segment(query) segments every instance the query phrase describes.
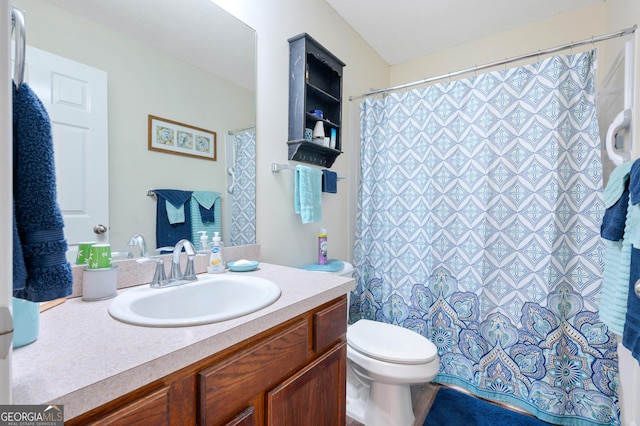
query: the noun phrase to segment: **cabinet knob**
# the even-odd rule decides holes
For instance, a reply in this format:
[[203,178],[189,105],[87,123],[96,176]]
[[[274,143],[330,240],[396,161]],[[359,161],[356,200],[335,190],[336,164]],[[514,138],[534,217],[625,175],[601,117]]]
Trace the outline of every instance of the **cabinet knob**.
[[638,280],[637,280],[634,286],[634,290],[637,297],[640,297],[640,279]]

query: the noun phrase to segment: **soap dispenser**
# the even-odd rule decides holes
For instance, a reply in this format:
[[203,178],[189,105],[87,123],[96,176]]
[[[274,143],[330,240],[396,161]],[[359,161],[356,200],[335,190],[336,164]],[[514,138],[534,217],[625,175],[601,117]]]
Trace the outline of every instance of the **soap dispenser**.
[[207,273],[221,273],[225,272],[225,267],[222,255],[222,248],[223,244],[219,235],[219,232],[214,232],[214,236],[212,238],[210,259],[209,260],[209,264],[207,268]]
[[208,250],[209,248],[209,238],[207,234],[207,231],[199,231],[197,232],[201,235],[200,238],[200,250]]

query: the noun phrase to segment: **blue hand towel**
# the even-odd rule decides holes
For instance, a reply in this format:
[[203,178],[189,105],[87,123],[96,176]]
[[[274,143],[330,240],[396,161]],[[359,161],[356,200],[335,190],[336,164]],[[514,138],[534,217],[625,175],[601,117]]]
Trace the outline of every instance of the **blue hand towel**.
[[[200,216],[201,221],[205,223],[211,222],[215,222],[216,215],[215,212],[214,203],[220,198],[220,194],[218,192],[208,191],[194,191],[191,198],[198,202],[198,208]],[[192,204],[192,215],[194,211]]]
[[603,192],[603,200],[606,208],[610,207],[618,201],[622,195],[625,187],[628,187],[629,175],[631,169],[634,163],[632,162],[625,162],[614,169],[611,173],[607,184]]
[[629,191],[626,186],[620,198],[611,206],[606,209],[602,221],[600,234],[604,239],[612,241],[621,241],[624,235],[625,223],[627,219],[627,215],[629,204]]
[[298,165],[296,166],[294,186],[294,204],[295,212],[301,215],[302,223],[318,222],[322,220],[321,197],[322,179],[322,171],[311,167]]
[[337,173],[326,169],[322,171],[323,175],[322,180],[322,191],[329,193],[337,193]]
[[[13,87],[13,138],[14,161],[13,167],[15,220],[18,237],[14,242],[22,247],[14,247],[14,254],[22,250],[26,276],[23,288],[14,290],[14,297],[35,302],[42,302],[68,296],[72,293],[73,279],[70,263],[66,260],[67,243],[63,231],[64,223],[57,200],[57,195],[53,143],[50,119],[42,102],[27,84],[23,83],[19,88]],[[18,271],[19,275],[25,271]]]
[[[157,195],[156,218],[156,247],[174,246],[179,240],[184,239],[191,240],[191,220],[190,203],[187,203],[191,196],[191,191],[187,191],[162,189],[152,191]],[[171,223],[167,211],[167,204],[171,204],[175,207],[182,206],[184,213],[184,220],[180,222]]]
[[185,222],[185,215],[184,206],[191,196],[191,191],[172,190],[168,190],[154,190],[157,196],[166,199],[165,207],[168,221],[171,225]]

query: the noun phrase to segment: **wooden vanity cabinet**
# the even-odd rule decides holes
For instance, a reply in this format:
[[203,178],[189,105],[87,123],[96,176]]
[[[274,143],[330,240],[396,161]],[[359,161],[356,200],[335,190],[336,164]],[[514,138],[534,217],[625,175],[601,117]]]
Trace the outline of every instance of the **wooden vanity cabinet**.
[[67,425],[149,425],[259,425],[344,425],[346,398],[346,331],[347,317],[346,295],[334,300],[181,370],[65,423]]
[[169,408],[169,394],[170,388],[166,386],[160,389],[143,396],[106,416],[87,424],[92,426],[105,425],[121,426],[138,425],[170,425],[168,406]]

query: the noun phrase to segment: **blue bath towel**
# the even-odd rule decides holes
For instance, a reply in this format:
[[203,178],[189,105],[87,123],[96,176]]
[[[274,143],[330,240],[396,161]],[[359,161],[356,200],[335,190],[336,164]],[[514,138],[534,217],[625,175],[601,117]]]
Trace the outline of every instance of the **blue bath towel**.
[[630,350],[635,359],[640,362],[640,299],[635,292],[635,285],[640,279],[640,248],[637,244],[640,239],[638,236],[640,223],[638,219],[639,216],[638,211],[640,199],[640,163],[636,159],[630,171],[629,183],[630,205],[630,212],[625,230],[625,241],[632,240],[628,284],[628,291],[626,315],[625,319],[622,342],[625,347]]
[[298,165],[296,166],[294,186],[294,204],[295,212],[301,216],[302,223],[318,222],[322,220],[321,195],[322,183],[322,171],[311,167]]
[[15,217],[15,202],[13,208],[13,291],[23,290],[26,284],[27,274],[26,265],[25,265],[23,252]]
[[626,320],[624,325],[623,338],[622,342],[625,347],[630,350],[634,358],[640,362],[640,299],[635,293],[635,282],[640,279],[640,249],[632,248],[631,252],[631,267],[630,278],[628,288],[628,298],[626,316]]
[[[191,213],[189,200],[191,196],[191,191],[187,191],[166,189],[157,189],[152,191],[157,195],[156,218],[156,247],[174,246],[179,240],[184,239],[191,240]],[[181,206],[184,213],[183,221],[171,223],[167,209],[167,204],[171,204],[175,208]]]
[[601,237],[606,240],[606,250],[602,289],[599,304],[600,309],[599,314],[600,320],[615,334],[622,335],[627,311],[628,287],[632,245],[630,241],[632,217],[633,206],[629,202],[630,192],[629,188],[631,163],[626,163],[617,167],[611,175],[604,192],[606,200],[606,208],[601,227]]
[[322,171],[323,175],[322,180],[322,191],[328,193],[337,193],[337,173],[326,169]]
[[[67,243],[63,231],[64,223],[57,200],[56,180],[51,123],[45,107],[37,96],[27,84],[23,83],[19,89],[13,86],[13,145],[14,155],[13,174],[14,186],[13,191],[15,211],[15,225],[18,235],[18,241],[14,238],[14,244],[20,244],[19,248],[14,248],[14,254],[22,250],[24,264],[26,273],[26,280],[21,288],[14,289],[14,297],[35,302],[42,302],[68,296],[72,293],[73,278],[70,264],[66,259]],[[21,287],[20,281],[14,283]]]

